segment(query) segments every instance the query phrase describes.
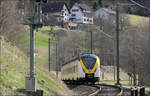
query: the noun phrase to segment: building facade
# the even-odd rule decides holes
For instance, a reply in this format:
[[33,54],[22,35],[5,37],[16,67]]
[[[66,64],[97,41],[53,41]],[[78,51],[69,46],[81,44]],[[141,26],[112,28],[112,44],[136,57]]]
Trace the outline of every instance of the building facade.
[[70,20],[74,23],[78,23],[89,24],[93,24],[93,17],[89,7],[87,5],[79,4],[75,4],[70,10],[70,14],[71,12],[70,16]]
[[59,22],[67,23],[70,22],[78,24],[93,24],[93,17],[90,9],[87,5],[83,4],[77,4],[73,5],[73,6],[69,11],[69,9],[66,3],[64,2],[57,2],[53,3],[48,3],[42,8],[43,14],[47,19],[47,20],[52,18],[50,17],[52,16],[58,19],[56,20]]
[[42,11],[45,17],[47,17],[47,18],[51,15],[55,17],[56,17],[59,22],[68,22],[70,17],[70,14],[69,9],[66,3],[64,2],[56,2],[54,3],[47,3],[42,9]]

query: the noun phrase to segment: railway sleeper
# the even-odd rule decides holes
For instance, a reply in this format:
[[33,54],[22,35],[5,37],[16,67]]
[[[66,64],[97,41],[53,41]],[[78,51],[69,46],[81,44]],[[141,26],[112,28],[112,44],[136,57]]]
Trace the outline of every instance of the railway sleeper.
[[90,80],[82,78],[77,78],[77,79],[76,81],[73,77],[73,79],[63,79],[62,81],[67,84],[71,84],[80,85],[87,84],[85,85],[90,84],[95,84],[96,80]]

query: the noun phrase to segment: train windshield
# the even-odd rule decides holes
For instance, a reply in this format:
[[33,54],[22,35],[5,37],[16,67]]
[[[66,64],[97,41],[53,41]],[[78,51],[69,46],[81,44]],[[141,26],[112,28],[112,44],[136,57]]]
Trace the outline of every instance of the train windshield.
[[82,60],[86,68],[90,70],[93,69],[94,66],[96,62],[96,58],[88,57],[81,57]]

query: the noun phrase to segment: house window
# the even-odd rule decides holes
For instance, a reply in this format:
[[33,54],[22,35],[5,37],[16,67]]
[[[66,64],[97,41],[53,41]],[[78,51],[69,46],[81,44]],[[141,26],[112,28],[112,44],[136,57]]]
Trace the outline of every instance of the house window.
[[61,21],[61,18],[58,18],[58,21]]
[[61,15],[64,15],[64,11],[63,12],[62,10]]
[[72,16],[76,16],[76,14],[72,14]]
[[72,9],[72,12],[76,12],[80,10],[77,9]]
[[86,19],[83,20],[86,21]]

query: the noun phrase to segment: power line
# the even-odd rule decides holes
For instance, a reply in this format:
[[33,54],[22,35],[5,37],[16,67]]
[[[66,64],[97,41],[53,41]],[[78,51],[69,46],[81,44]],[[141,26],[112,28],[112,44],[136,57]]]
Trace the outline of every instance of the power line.
[[110,35],[106,33],[99,29],[97,28],[99,27],[96,27],[98,31],[107,37],[113,40],[114,40],[113,36]]
[[130,0],[130,1],[140,7],[149,11],[150,11],[150,9],[138,3],[133,0]]

